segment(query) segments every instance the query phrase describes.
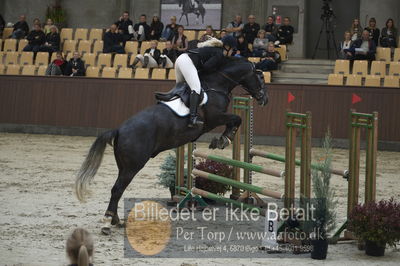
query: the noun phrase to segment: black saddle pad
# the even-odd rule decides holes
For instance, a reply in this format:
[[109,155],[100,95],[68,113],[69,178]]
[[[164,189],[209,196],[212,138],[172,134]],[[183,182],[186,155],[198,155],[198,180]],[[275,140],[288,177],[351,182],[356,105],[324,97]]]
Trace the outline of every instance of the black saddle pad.
[[[190,98],[191,90],[187,83],[185,82],[183,83],[177,83],[175,87],[168,92],[157,92],[156,91],[155,96],[158,101],[162,101],[166,102],[174,100],[178,98],[181,98],[185,105],[188,106],[190,105]],[[202,88],[200,96],[200,102],[202,102],[204,97],[204,91]]]

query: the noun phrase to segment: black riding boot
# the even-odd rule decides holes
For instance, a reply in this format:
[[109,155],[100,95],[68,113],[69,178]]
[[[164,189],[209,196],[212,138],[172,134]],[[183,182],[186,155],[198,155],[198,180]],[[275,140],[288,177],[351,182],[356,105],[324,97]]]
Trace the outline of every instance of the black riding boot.
[[141,61],[137,58],[135,58],[133,64],[132,62],[131,68],[136,68],[136,65]]
[[143,68],[147,68],[149,61],[149,57],[147,56],[144,57]]
[[204,123],[198,115],[197,113],[197,109],[199,104],[200,99],[200,95],[198,94],[194,91],[192,91],[190,97],[190,119],[188,127],[202,126]]

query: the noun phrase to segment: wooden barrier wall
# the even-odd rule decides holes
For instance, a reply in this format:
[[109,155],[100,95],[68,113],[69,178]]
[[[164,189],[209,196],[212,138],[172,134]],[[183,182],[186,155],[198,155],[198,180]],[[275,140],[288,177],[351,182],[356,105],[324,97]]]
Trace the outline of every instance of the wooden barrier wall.
[[[53,77],[9,76],[0,76],[0,124],[41,125],[61,127],[98,128],[114,128],[131,116],[155,102],[153,95],[155,91],[168,91],[173,85],[174,81],[136,80],[88,78]],[[356,93],[363,98],[362,102],[356,104],[354,108],[360,112],[379,111],[379,140],[400,142],[400,89],[386,88],[348,87],[341,86],[268,84],[269,102],[265,107],[255,106],[255,136],[285,136],[284,116],[287,106],[287,93],[290,92],[297,98],[290,106],[293,112],[302,112],[311,111],[313,116],[313,137],[321,138],[329,125],[334,138],[348,139],[348,124],[352,93]],[[235,95],[245,94],[244,90],[236,88]]]

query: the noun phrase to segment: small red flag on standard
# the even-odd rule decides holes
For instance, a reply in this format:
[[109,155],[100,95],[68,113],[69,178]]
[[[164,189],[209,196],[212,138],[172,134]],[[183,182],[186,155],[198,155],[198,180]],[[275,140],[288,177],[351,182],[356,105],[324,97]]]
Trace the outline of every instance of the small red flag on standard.
[[356,94],[354,92],[352,95],[352,104],[354,104],[362,101],[362,98]]
[[288,92],[288,96],[287,99],[288,103],[290,103],[295,100],[295,97],[292,93]]

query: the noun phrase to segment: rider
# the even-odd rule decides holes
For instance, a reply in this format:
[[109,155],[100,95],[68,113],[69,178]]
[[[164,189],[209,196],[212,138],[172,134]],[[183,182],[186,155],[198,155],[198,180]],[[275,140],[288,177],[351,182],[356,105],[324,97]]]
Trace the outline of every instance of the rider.
[[204,122],[198,117],[197,110],[200,101],[201,85],[198,73],[199,70],[210,72],[215,71],[218,67],[222,60],[221,60],[223,56],[231,56],[233,50],[236,46],[237,40],[231,36],[225,36],[221,41],[212,37],[208,40],[199,44],[197,49],[190,50],[186,53],[183,54],[178,57],[175,63],[176,83],[186,82],[191,89],[190,102],[190,121],[188,127],[201,126]]

